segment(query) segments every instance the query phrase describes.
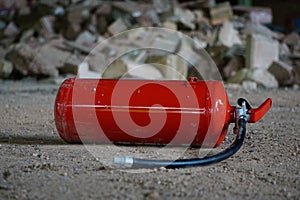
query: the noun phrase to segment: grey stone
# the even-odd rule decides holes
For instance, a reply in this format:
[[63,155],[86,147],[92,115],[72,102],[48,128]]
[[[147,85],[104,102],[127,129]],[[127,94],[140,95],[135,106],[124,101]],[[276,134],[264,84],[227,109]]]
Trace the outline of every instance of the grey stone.
[[0,60],[0,78],[5,78],[9,77],[10,73],[11,74],[13,70],[13,66],[11,62],[4,60]]
[[293,67],[288,64],[281,61],[275,61],[277,62],[273,62],[271,66],[269,67],[268,71],[272,74],[274,75],[280,86],[288,86],[293,85],[294,81],[294,74]]
[[278,83],[274,76],[269,72],[266,70],[262,69],[258,69],[252,68],[253,69],[245,68],[235,73],[237,74],[229,79],[228,78],[228,83],[241,83],[244,81],[252,81],[257,83],[257,84],[262,86],[266,88],[276,88],[278,87]]
[[62,51],[51,46],[46,44],[39,48],[34,48],[27,44],[19,43],[13,47],[11,51],[7,54],[7,59],[13,63],[15,67],[21,74],[25,76],[29,75],[38,76],[42,75],[43,76],[49,76],[54,77],[58,76],[58,72],[57,68],[62,67],[65,61],[70,55],[70,53]]
[[192,30],[194,30],[196,28],[195,23],[195,18],[196,20],[194,13],[191,11],[187,9],[183,9],[179,7],[175,7],[174,11],[174,15],[177,17],[179,22],[181,23],[186,27]]
[[210,8],[209,12],[210,14],[211,19],[211,23],[214,25],[217,25],[222,23],[226,21],[231,19],[233,16],[232,8],[231,7],[229,2],[223,2],[225,3],[220,3]]
[[273,38],[274,34],[271,30],[264,26],[260,24],[256,23],[248,23],[250,24],[246,24],[246,26],[243,31],[245,33],[243,34],[251,35],[253,34],[260,35],[264,36],[268,38]]
[[126,63],[120,59],[118,59],[108,66],[104,72],[103,71],[102,77],[105,78],[121,78],[125,73],[126,75],[127,69],[128,71]]
[[246,90],[256,90],[257,88],[257,83],[252,81],[243,81],[242,83],[242,87]]
[[124,21],[120,18],[119,19],[112,23],[108,28],[109,33],[113,35],[114,35],[127,30],[128,28]]

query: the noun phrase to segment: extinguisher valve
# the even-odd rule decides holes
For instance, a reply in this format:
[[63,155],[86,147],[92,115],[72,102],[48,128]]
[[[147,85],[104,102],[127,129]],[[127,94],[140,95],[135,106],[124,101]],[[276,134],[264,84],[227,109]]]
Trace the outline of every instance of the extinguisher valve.
[[242,118],[246,120],[247,121],[249,121],[250,118],[248,112],[247,114],[248,110],[247,105],[248,104],[246,100],[244,100],[243,102],[242,100],[241,107],[236,107],[236,120],[242,119]]

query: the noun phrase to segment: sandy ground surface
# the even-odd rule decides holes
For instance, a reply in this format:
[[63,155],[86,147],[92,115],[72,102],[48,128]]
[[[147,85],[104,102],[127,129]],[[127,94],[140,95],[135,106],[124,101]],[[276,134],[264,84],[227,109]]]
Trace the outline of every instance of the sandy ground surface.
[[[248,91],[238,88],[227,88],[230,100],[233,106],[238,97],[245,97],[256,107],[268,97],[273,98],[273,108],[259,123],[247,125],[248,133],[242,149],[235,155],[227,160],[207,167],[169,170],[163,168],[151,170],[121,170],[115,167],[109,167],[100,159],[93,156],[85,145],[70,145],[63,142],[59,137],[55,128],[53,117],[53,105],[58,85],[42,83],[38,83],[33,80],[25,80],[17,82],[0,81],[0,199],[300,199],[300,136],[300,89],[264,90]],[[141,147],[126,147],[130,152],[149,153],[155,155],[155,148]],[[114,152],[109,151],[110,147],[103,145],[103,154],[112,159]],[[228,145],[230,136],[221,147]]]

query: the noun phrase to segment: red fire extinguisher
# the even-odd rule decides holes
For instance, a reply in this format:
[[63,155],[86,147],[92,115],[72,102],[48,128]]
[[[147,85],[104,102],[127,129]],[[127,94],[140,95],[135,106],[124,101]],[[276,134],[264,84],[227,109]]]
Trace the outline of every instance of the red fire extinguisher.
[[200,81],[196,78],[191,78],[187,81],[171,80],[156,81],[152,80],[94,79],[78,79],[72,78],[64,81],[58,92],[55,103],[55,121],[58,132],[62,139],[70,143],[106,143],[140,145],[181,145],[215,147],[219,146],[225,138],[230,123],[235,123],[236,139],[230,147],[222,152],[212,156],[201,158],[177,160],[173,161],[165,160],[151,160],[128,157],[116,157],[113,162],[129,167],[160,167],[175,168],[207,165],[221,161],[229,157],[239,150],[244,140],[246,132],[246,122],[253,123],[261,119],[270,108],[272,103],[271,99],[267,99],[260,107],[255,109],[244,99],[238,99],[238,106],[230,106],[227,94],[221,82],[217,81]]

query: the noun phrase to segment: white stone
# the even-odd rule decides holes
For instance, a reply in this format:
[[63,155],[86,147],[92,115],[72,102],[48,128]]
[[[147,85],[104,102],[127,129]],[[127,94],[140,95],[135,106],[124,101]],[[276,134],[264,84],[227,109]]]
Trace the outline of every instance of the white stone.
[[219,39],[222,44],[228,47],[232,47],[235,44],[242,44],[242,42],[240,38],[239,39],[238,31],[234,29],[234,27],[232,23],[228,21],[226,21],[224,22],[219,34]]
[[247,40],[246,57],[246,67],[254,68],[267,69],[271,65],[273,61],[278,61],[279,57],[279,44],[277,40],[275,40],[265,37],[261,35],[250,35],[252,36],[248,36]]
[[80,64],[79,67],[77,75],[77,78],[86,79],[99,79],[101,76],[101,74],[96,72],[92,71],[89,70],[89,66],[88,63],[84,62]]

